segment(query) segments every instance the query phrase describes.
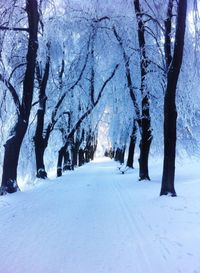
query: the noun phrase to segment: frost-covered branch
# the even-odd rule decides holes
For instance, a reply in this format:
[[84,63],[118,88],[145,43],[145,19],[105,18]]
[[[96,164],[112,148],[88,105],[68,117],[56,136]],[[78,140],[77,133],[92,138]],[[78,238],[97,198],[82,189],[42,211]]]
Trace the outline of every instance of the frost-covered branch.
[[[82,78],[87,65],[89,54],[89,49],[90,39],[89,39],[87,47],[87,52],[84,64],[77,79],[73,85],[66,91],[65,91],[61,97],[58,101],[52,113],[51,120],[51,121],[47,126],[45,137],[45,139],[48,139],[52,130],[54,129],[54,127],[58,120],[56,117],[57,113],[65,98],[68,93],[74,90],[74,89],[78,84],[81,80]],[[63,64],[60,73],[64,74],[64,66]]]
[[105,88],[110,81],[111,81],[115,74],[119,66],[119,64],[117,64],[114,69],[110,76],[109,76],[103,84],[101,88],[97,98],[95,102],[94,101],[94,105],[90,108],[80,117],[78,121],[73,128],[68,136],[68,139],[73,138],[74,134],[76,131],[80,126],[84,119],[90,115],[90,114],[99,102]]
[[24,31],[29,33],[29,29],[27,28],[13,27],[0,26],[0,30],[5,31],[5,30],[14,31]]
[[11,83],[7,80],[5,78],[1,73],[0,76],[0,81],[2,81],[8,89],[10,92],[16,107],[17,114],[19,115],[21,111],[21,105],[18,94],[17,93],[15,89]]
[[98,103],[101,97],[104,90],[107,85],[111,80],[114,76],[116,72],[119,67],[119,64],[117,64],[114,69],[112,73],[106,80],[101,88],[97,98],[94,104],[95,107]]
[[127,82],[131,98],[133,102],[134,107],[136,116],[137,117],[137,121],[140,127],[140,109],[137,100],[135,92],[132,81],[130,67],[129,63],[129,59],[124,48],[123,42],[122,39],[118,33],[114,25],[113,26],[113,32],[116,38],[119,43],[120,48],[122,52],[125,66]]

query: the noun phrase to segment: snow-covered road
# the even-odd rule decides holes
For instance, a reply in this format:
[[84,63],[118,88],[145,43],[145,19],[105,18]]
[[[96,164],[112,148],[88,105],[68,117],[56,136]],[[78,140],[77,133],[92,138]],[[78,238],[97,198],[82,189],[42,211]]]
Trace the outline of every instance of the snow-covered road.
[[[200,273],[200,184],[194,179],[190,182],[184,174],[185,180],[177,183],[178,198],[159,197],[160,183],[160,170],[155,169],[151,182],[143,183],[137,181],[138,170],[122,175],[117,171],[115,162],[105,160],[104,162],[96,161],[67,174],[61,178],[54,180],[49,180],[31,190],[0,198],[0,273]],[[181,171],[178,177],[181,181]]]

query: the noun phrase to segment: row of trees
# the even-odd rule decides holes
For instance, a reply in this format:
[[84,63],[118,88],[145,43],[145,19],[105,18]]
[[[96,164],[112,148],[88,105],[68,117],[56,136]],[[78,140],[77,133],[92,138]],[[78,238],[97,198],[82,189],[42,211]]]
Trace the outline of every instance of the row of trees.
[[[47,178],[46,162],[51,168],[55,162],[55,158],[51,161],[52,153],[57,152],[57,176],[61,176],[63,170],[71,170],[76,166],[93,159],[97,147],[98,131],[98,124],[106,108],[110,114],[110,133],[112,150],[122,162],[128,143],[128,155],[127,166],[133,167],[135,146],[138,138],[140,139],[139,180],[150,180],[148,165],[149,154],[153,136],[155,141],[159,140],[161,132],[160,128],[163,121],[162,109],[164,109],[164,162],[161,195],[165,194],[176,195],[174,184],[176,144],[176,126],[177,122],[176,101],[177,85],[184,52],[184,41],[189,38],[195,42],[185,46],[189,46],[194,55],[190,60],[192,65],[196,59],[198,35],[198,29],[194,29],[191,19],[198,20],[198,7],[196,2],[188,7],[188,15],[191,25],[186,29],[187,0],[178,1],[170,0],[165,3],[158,1],[133,0],[123,4],[117,2],[115,8],[111,2],[104,6],[91,4],[89,0],[84,4],[84,8],[80,8],[81,4],[77,2],[69,4],[65,1],[52,3],[46,0],[11,0],[0,5],[0,49],[1,65],[0,69],[1,103],[1,128],[3,132],[1,143],[5,142],[5,150],[2,165],[2,175],[1,194],[16,192],[19,188],[17,181],[17,169],[21,150],[20,162],[25,161],[34,148],[36,172],[38,178]],[[185,119],[180,120],[181,133],[189,137],[191,146],[196,140],[195,134],[190,133],[194,126],[192,120],[198,112],[196,107],[193,112],[187,114]],[[193,88],[189,86],[180,96],[180,100]],[[188,81],[196,77],[195,71],[188,76]],[[180,117],[185,116],[184,112],[180,113]],[[189,17],[193,11],[194,17]],[[5,127],[9,127],[9,134]],[[124,14],[120,16],[122,9]],[[177,87],[181,90],[181,84]]]

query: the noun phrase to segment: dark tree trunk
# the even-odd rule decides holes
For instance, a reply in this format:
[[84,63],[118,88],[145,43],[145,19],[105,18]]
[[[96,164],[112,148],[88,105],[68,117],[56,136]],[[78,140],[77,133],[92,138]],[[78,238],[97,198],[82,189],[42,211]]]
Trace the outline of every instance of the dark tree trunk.
[[151,128],[150,130],[151,126],[150,120],[147,119],[147,118],[143,118],[141,124],[142,122],[142,132],[140,144],[140,148],[139,167],[139,180],[150,180],[148,168],[148,163],[150,147],[152,141]]
[[[113,148],[109,148],[111,149],[105,151],[104,156],[109,157],[111,158],[109,159],[113,159],[114,155],[115,152],[114,152]],[[95,147],[95,151],[96,151],[97,145],[96,143]]]
[[140,148],[139,167],[139,180],[150,180],[148,168],[148,163],[150,147],[152,140],[152,136],[151,131],[152,133],[151,126],[151,122],[149,110],[149,101],[148,96],[144,96],[146,97],[142,99],[142,114],[141,125],[142,131],[141,135]]
[[114,157],[114,152],[113,148],[110,152],[110,158],[113,159]]
[[59,150],[58,155],[57,170],[57,177],[58,177],[62,176],[63,164],[65,155],[65,151],[66,151],[64,147],[63,147]]
[[85,149],[84,148],[85,159],[85,163],[89,163],[90,160],[89,149],[87,145]]
[[[44,153],[48,143],[48,140],[43,137],[44,125],[44,120],[46,109],[46,88],[49,76],[50,61],[50,57],[48,52],[47,59],[46,63],[43,78],[41,75],[40,69],[38,65],[37,68],[37,73],[39,85],[39,108],[37,112],[37,122],[35,134],[34,139],[35,150],[36,166],[36,176],[43,179],[47,178],[47,172],[45,171],[44,158]],[[49,51],[49,45],[48,46],[48,51]]]
[[116,148],[114,155],[114,159],[115,161],[119,161],[119,157],[120,149],[118,148]]
[[64,154],[64,158],[63,171],[67,171],[72,169],[72,163],[70,157],[70,155],[68,151],[67,150]]
[[[170,100],[170,97],[166,97],[165,102],[164,113],[165,117],[164,124],[164,159],[163,166],[162,185],[160,195],[165,195],[169,194],[172,196],[176,196],[176,193],[174,185],[175,170],[175,166],[176,144],[176,123],[177,115],[175,103],[172,107],[172,103],[168,103],[167,100]],[[168,107],[171,107],[170,111],[167,110]]]
[[124,162],[125,151],[125,147],[121,148],[118,147],[116,150],[114,158],[114,160],[119,162],[121,164],[125,163]]
[[78,154],[80,145],[80,141],[77,139],[74,144],[73,151],[73,165],[74,167],[78,166]]
[[4,146],[5,148],[3,167],[3,174],[2,179],[1,194],[9,193],[13,193],[20,189],[19,188],[17,184],[17,169],[19,157],[20,149],[25,133],[27,129],[27,125],[28,124],[23,121],[22,117],[18,117],[18,120],[13,130],[13,135],[11,135]]
[[167,12],[167,16],[164,22],[165,24],[165,41],[164,45],[165,59],[166,67],[166,71],[167,73],[172,60],[172,55],[171,48],[172,50],[171,43],[171,39],[172,27],[173,9],[173,0],[169,0],[168,3]]
[[121,150],[120,148],[119,159],[120,164],[124,164],[125,150],[125,145]]
[[79,163],[78,161],[78,166],[80,166],[84,165],[85,161],[84,155],[84,151],[81,147],[81,149],[79,149],[79,161],[78,159]]
[[20,112],[16,123],[11,132],[10,136],[5,145],[5,150],[3,166],[3,171],[1,189],[1,194],[10,193],[16,192],[18,190],[17,179],[17,169],[21,145],[27,129],[28,125],[33,96],[35,67],[37,54],[38,42],[37,34],[38,30],[38,23],[39,19],[38,8],[37,0],[26,0],[26,11],[28,16],[29,32],[28,49],[26,58],[27,62],[25,74],[23,82],[23,89],[22,102]]
[[141,135],[140,148],[139,171],[139,180],[150,180],[149,175],[148,166],[148,162],[150,147],[152,140],[151,118],[149,109],[150,105],[149,98],[149,94],[147,90],[145,82],[145,78],[147,73],[148,60],[147,59],[146,53],[145,32],[145,25],[141,15],[142,12],[140,4],[140,0],[134,0],[134,6],[137,20],[138,28],[138,39],[140,51],[140,63],[141,79],[141,83],[142,107],[142,111],[140,124],[141,126]]
[[92,149],[93,149],[92,145],[93,141],[93,137],[94,137],[91,130],[89,130],[89,134],[88,132],[86,139],[85,155],[85,161],[86,163],[90,162],[92,153]]
[[175,167],[176,145],[176,122],[177,118],[176,105],[176,89],[183,57],[183,53],[185,32],[186,17],[187,7],[187,0],[183,0],[178,2],[178,8],[176,26],[176,30],[174,47],[174,51],[171,64],[170,64],[167,76],[167,83],[165,96],[164,103],[164,157],[163,168],[162,183],[160,195],[167,195],[176,196],[176,192],[174,187]]
[[47,172],[45,171],[44,158],[45,146],[43,138],[42,139],[38,138],[36,140],[36,138],[34,139],[35,149],[36,166],[37,173],[36,176],[43,179],[47,178]]
[[[74,145],[73,154],[73,159],[74,163],[73,164],[74,166],[78,166],[79,156],[79,149],[84,139],[85,135],[85,131],[83,128],[81,132],[81,137],[76,137],[76,140]],[[77,130],[78,136],[80,132],[80,128],[78,128]]]
[[92,160],[94,160],[95,149],[93,145],[91,145],[90,148],[90,160],[94,161]]
[[127,167],[133,168],[134,158],[134,154],[135,148],[137,137],[137,127],[135,119],[133,123],[133,128],[132,133],[130,137],[130,141],[128,154],[127,165],[126,163]]

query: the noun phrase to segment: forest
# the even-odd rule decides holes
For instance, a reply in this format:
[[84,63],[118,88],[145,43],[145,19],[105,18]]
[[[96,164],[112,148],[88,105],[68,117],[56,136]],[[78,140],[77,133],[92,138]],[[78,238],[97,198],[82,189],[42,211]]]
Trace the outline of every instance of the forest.
[[149,154],[160,158],[163,162],[162,177],[160,195],[177,196],[174,183],[175,175],[176,157],[199,157],[200,139],[199,129],[200,123],[200,94],[199,90],[200,82],[200,23],[199,2],[195,0],[114,0],[101,1],[95,0],[80,1],[76,0],[0,0],[0,128],[1,132],[0,145],[0,154],[1,196],[20,190],[19,181],[27,182],[35,178],[46,179],[53,169],[59,178],[66,171],[73,171],[77,167],[92,160],[100,147],[101,153],[130,168],[139,160],[138,180],[148,182],[151,178],[151,170],[149,166]]

